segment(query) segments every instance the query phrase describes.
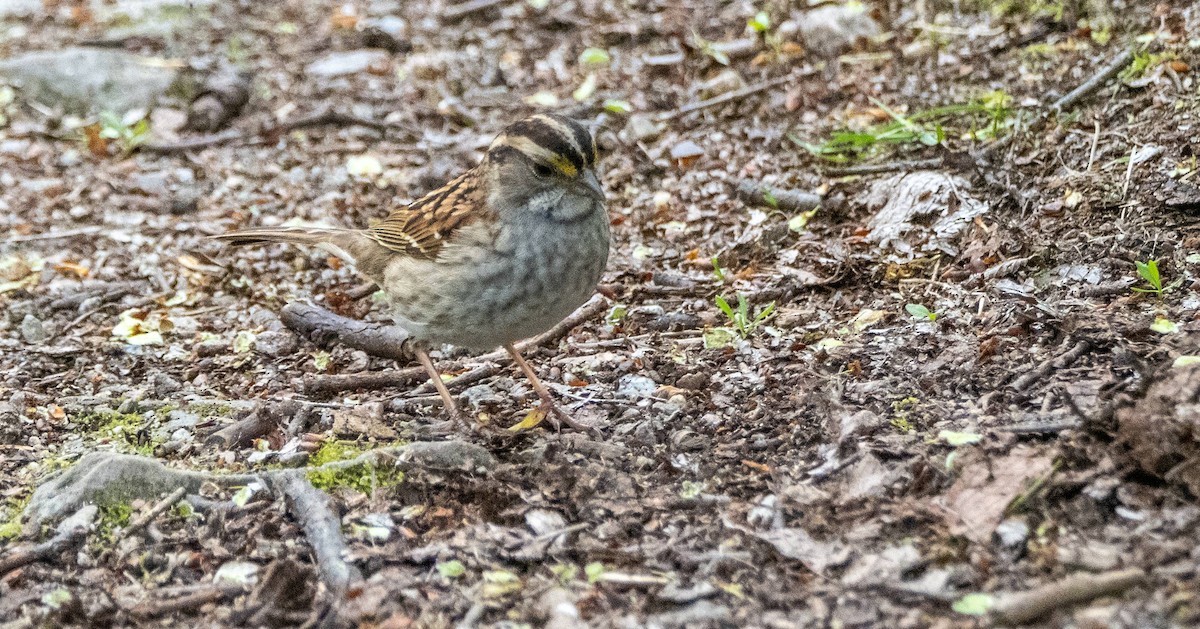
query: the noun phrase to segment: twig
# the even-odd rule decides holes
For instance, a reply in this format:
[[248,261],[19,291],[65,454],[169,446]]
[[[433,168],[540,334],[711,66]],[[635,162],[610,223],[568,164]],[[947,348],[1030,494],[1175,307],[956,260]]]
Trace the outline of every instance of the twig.
[[[452,379],[445,383],[448,389],[455,390],[461,389],[479,382],[496,374],[498,370],[497,366],[493,364],[485,364]],[[408,396],[420,396],[432,393],[436,390],[432,382],[427,381],[409,392]]]
[[469,0],[464,2],[447,7],[442,14],[443,21],[454,21],[462,19],[468,16],[508,2],[511,0]]
[[141,603],[131,610],[132,615],[142,618],[148,618],[160,616],[171,613],[190,610],[203,605],[233,598],[245,593],[245,588],[239,585],[225,584],[223,585],[206,585],[201,588],[183,595],[165,600],[152,600]]
[[887,173],[901,171],[912,171],[938,168],[945,162],[941,157],[924,159],[901,161],[894,161],[876,164],[867,164],[842,167],[822,168],[821,171],[825,176],[838,177]]
[[254,439],[265,435],[280,426],[282,417],[292,417],[303,411],[301,405],[294,401],[286,401],[266,406],[261,405],[256,408],[246,417],[227,426],[208,436],[204,441],[205,445],[228,449],[242,446],[248,444]]
[[674,119],[693,112],[741,99],[749,96],[795,80],[797,77],[789,74],[736,90],[708,99],[685,105],[674,110],[660,114],[655,118],[660,122]]
[[406,347],[409,341],[409,335],[403,328],[361,321],[341,316],[318,306],[297,302],[290,302],[280,312],[281,319],[286,326],[319,345],[326,345],[333,341],[353,348],[362,350],[374,356],[402,361],[411,360],[412,354]]
[[1023,624],[1037,619],[1055,610],[1104,596],[1117,594],[1143,583],[1146,579],[1146,574],[1143,570],[1135,568],[1096,574],[1075,574],[1055,583],[1051,583],[1029,591],[1009,594],[999,597],[993,611],[999,621],[1008,624]]
[[118,541],[131,536],[135,534],[147,526],[155,519],[182,499],[187,492],[187,488],[182,486],[177,488],[157,503],[147,512],[129,524],[119,535]]
[[820,206],[822,201],[821,195],[805,191],[774,188],[753,180],[743,179],[737,183],[736,190],[738,197],[749,203],[761,205],[769,205],[778,209],[790,212],[802,212],[811,210]]
[[9,237],[4,241],[7,243],[17,243],[59,239],[75,237],[76,236],[97,234],[103,232],[106,227],[100,226],[88,226],[80,228],[60,231]]
[[303,471],[289,471],[274,474],[270,477],[275,490],[284,495],[290,512],[300,524],[316,559],[318,574],[322,582],[333,594],[335,599],[340,599],[351,585],[361,580],[362,576],[357,568],[347,563],[343,558],[347,548],[341,533],[341,520],[334,510],[332,499],[309,482]]
[[1120,53],[1107,65],[1103,67],[1089,79],[1067,94],[1056,101],[1051,106],[1051,111],[1058,113],[1072,107],[1097,91],[1109,80],[1114,77],[1129,64],[1133,57],[1134,53],[1132,49],[1125,49]]
[[304,392],[312,397],[352,390],[375,390],[403,386],[428,377],[423,367],[414,367],[405,369],[349,374],[310,374],[304,376]]
[[351,299],[356,301],[367,297],[373,294],[379,290],[378,285],[373,282],[367,282],[352,289],[346,291],[346,295]]
[[[315,305],[288,303],[280,314],[285,325],[309,337],[309,325],[322,340],[332,337],[349,346],[380,357],[406,361],[412,357],[406,353],[398,357],[395,352],[405,344],[387,336],[391,334],[406,334],[401,328],[368,323],[339,316]],[[370,390],[402,386],[427,376],[420,366],[393,371],[330,375],[311,375],[304,378],[304,391],[310,395],[330,394],[340,391],[359,389]],[[608,303],[604,297],[597,295],[573,313],[546,332],[527,342],[517,345],[520,350],[557,343],[579,325],[604,311]],[[496,351],[474,358],[477,362],[498,364],[504,366],[512,361],[505,351]],[[461,378],[475,377],[475,380],[464,380],[460,385],[486,378],[487,374],[480,375],[473,371]]]
[[1045,360],[1035,369],[1026,373],[1012,382],[1009,387],[1017,391],[1023,391],[1027,389],[1036,381],[1047,376],[1054,368],[1062,368],[1074,362],[1090,349],[1090,343],[1084,339],[1074,345],[1071,349],[1055,357]]

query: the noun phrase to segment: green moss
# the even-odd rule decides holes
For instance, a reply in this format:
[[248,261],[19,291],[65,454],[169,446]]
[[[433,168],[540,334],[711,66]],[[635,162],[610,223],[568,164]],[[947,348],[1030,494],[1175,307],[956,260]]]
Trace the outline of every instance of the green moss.
[[209,417],[213,416],[228,417],[234,415],[236,409],[229,405],[211,402],[205,402],[201,403],[188,404],[187,411],[201,417]]
[[0,525],[0,542],[6,542],[17,538],[22,533],[22,516],[32,494],[31,493],[22,498],[9,500],[4,512],[6,519]]
[[[347,487],[363,493],[369,493],[378,488],[385,488],[397,485],[403,481],[405,475],[401,471],[388,468],[381,469],[372,464],[365,463],[339,469],[327,470],[310,469],[307,475],[309,481],[318,489],[329,490],[338,487]],[[352,442],[329,440],[310,458],[310,465],[315,468],[328,463],[352,459],[368,451]]]
[[114,530],[127,526],[132,516],[133,510],[131,503],[127,502],[110,502],[98,505],[99,517],[97,525],[98,540],[111,543],[114,539]]
[[112,440],[116,444],[125,446],[126,450],[145,455],[152,455],[155,448],[162,441],[156,441],[149,436],[146,417],[137,413],[122,413],[114,411],[102,410],[85,414],[76,418],[76,422],[99,438]]

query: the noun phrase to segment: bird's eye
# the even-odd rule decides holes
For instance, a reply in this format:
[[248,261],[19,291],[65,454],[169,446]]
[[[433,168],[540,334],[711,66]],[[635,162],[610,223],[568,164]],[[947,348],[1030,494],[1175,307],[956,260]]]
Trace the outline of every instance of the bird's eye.
[[543,177],[547,177],[551,176],[553,172],[551,168],[543,164],[534,164],[534,171],[538,176]]

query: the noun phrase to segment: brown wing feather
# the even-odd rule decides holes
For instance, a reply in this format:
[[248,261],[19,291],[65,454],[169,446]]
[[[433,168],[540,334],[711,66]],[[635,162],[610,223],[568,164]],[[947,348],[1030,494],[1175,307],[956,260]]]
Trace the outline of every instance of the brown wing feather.
[[368,228],[368,236],[382,246],[393,251],[416,257],[431,259],[436,257],[443,244],[451,238],[455,232],[481,217],[486,205],[478,169],[472,169],[405,207],[394,210],[388,217]]

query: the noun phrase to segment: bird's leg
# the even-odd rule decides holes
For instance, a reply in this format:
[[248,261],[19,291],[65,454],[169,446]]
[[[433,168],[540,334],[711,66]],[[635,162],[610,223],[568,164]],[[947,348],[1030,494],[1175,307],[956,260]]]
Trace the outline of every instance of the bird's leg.
[[541,409],[556,427],[559,428],[559,422],[563,423],[576,430],[584,432],[591,432],[591,428],[577,422],[568,415],[553,399],[550,393],[541,382],[530,366],[512,344],[508,343],[503,346],[530,382],[534,390],[542,402]]
[[444,408],[454,420],[470,424],[459,410],[454,400],[433,363],[427,351],[422,347],[414,345],[412,350],[427,373],[436,389],[443,400]]

